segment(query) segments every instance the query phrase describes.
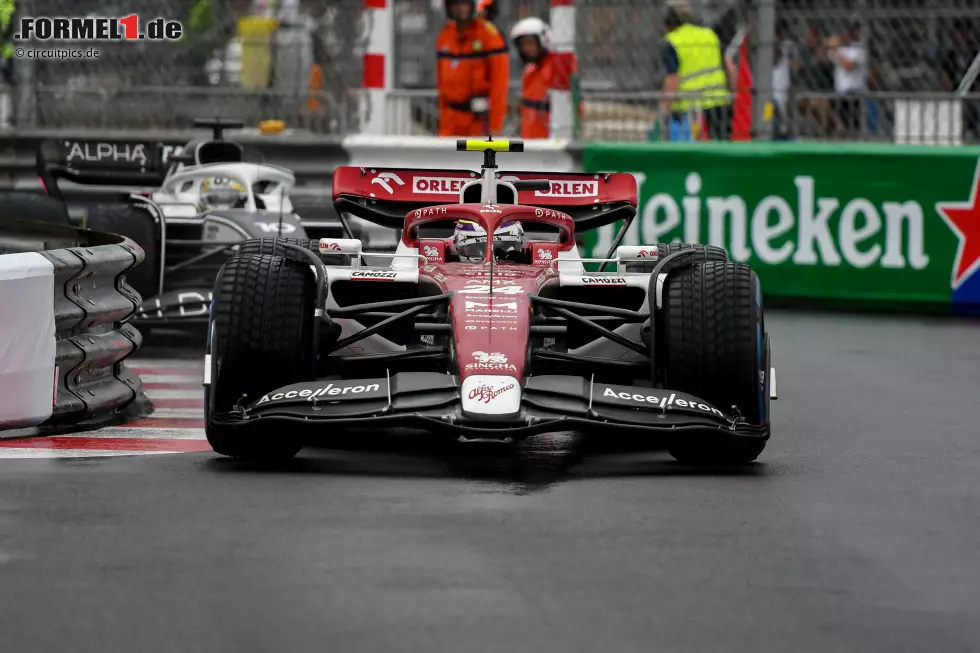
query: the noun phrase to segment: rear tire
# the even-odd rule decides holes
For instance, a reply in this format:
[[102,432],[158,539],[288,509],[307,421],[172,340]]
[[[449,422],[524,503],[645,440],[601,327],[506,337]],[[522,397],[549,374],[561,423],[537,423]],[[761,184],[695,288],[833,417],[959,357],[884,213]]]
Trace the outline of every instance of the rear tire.
[[63,202],[48,196],[35,193],[19,192],[2,192],[0,196],[0,223],[15,220],[21,220],[69,226],[71,225],[68,211],[66,206]]
[[227,413],[245,396],[243,403],[252,403],[269,391],[287,385],[313,379],[315,366],[312,343],[316,288],[314,276],[308,265],[277,256],[235,256],[223,265],[216,279],[212,319],[212,379],[207,404],[206,435],[213,449],[220,454],[237,458],[268,461],[292,458],[303,447],[300,441],[277,430],[268,432],[212,423],[210,411],[212,402],[216,412]]
[[[663,321],[664,326],[663,379],[665,387],[698,396],[731,414],[734,405],[748,424],[758,425],[766,418],[766,404],[762,379],[765,365],[764,336],[765,332],[761,288],[758,277],[746,264],[729,262],[709,262],[680,270],[666,279]],[[743,464],[755,460],[765,448],[765,440],[750,439],[700,440],[681,441],[670,449],[670,454],[680,461],[698,464]]]
[[144,261],[127,273],[127,280],[140,294],[144,301],[159,295],[160,289],[160,260],[161,248],[159,240],[159,232],[153,217],[148,211],[133,205],[121,203],[119,204],[98,204],[90,206],[85,226],[89,229],[124,236],[133,241],[143,249],[145,254]]

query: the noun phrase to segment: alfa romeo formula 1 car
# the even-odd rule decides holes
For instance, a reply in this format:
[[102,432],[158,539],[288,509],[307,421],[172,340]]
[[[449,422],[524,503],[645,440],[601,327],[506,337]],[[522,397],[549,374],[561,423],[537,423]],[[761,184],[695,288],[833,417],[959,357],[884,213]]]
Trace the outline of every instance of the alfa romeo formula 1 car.
[[[776,397],[759,280],[749,266],[731,261],[720,248],[681,244],[618,246],[637,210],[636,181],[631,174],[498,173],[495,152],[523,151],[520,141],[459,141],[458,149],[485,152],[482,172],[341,167],[335,173],[333,195],[337,211],[403,231],[395,253],[365,252],[357,239],[265,239],[250,242],[222,267],[216,280],[205,364],[206,434],[215,452],[250,459],[292,457],[306,444],[327,446],[338,433],[404,427],[464,441],[515,441],[541,432],[574,431],[587,435],[641,434],[683,462],[736,464],[752,461],[762,452],[770,433],[770,400]],[[605,259],[582,259],[576,245],[576,233],[619,221],[624,223]],[[522,224],[522,246],[502,257],[495,235],[503,225]],[[477,260],[448,234],[459,233],[460,220],[483,235]]]
[[224,130],[242,128],[241,121],[203,119],[195,125],[212,129],[211,138],[196,139],[182,146],[137,141],[109,142],[70,140],[42,143],[37,156],[38,173],[49,196],[64,200],[63,182],[117,189],[121,187],[138,187],[152,190],[116,192],[106,201],[90,204],[85,227],[127,236],[143,248],[146,260],[129,274],[129,281],[145,300],[135,321],[142,326],[207,324],[210,296],[216,272],[243,241],[264,236],[307,237],[306,226],[293,209],[290,194],[296,182],[293,172],[282,167],[244,161],[244,146],[223,136]]

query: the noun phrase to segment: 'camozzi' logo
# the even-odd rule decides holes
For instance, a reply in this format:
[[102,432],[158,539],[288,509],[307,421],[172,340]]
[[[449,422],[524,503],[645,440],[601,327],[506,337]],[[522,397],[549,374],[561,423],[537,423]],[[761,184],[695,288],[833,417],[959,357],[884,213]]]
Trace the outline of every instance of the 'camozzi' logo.
[[472,389],[468,395],[469,399],[479,401],[488,404],[499,396],[515,388],[515,384],[511,383],[500,388],[496,388],[484,383]]
[[970,198],[964,202],[942,202],[936,204],[935,209],[944,220],[957,237],[959,242],[954,260],[951,276],[951,286],[955,290],[969,280],[980,267],[980,159],[978,159],[971,190]]

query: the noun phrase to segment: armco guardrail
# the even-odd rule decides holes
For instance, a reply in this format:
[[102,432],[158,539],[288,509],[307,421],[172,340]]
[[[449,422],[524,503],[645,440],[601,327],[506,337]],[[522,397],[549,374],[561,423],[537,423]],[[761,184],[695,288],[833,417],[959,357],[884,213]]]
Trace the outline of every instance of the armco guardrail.
[[[767,297],[818,302],[825,300],[842,305],[915,307],[962,312],[980,312],[980,147],[942,147],[845,144],[741,143],[643,143],[585,145],[582,162],[585,171],[631,172],[637,176],[641,203],[638,216],[623,244],[677,241],[698,242],[723,246],[736,259],[747,262],[758,270]],[[592,253],[604,252],[619,227],[611,224],[585,240]]]
[[142,298],[125,282],[125,273],[143,261],[143,251],[129,239],[80,229],[18,221],[0,224],[0,304],[9,307],[0,314],[0,337],[6,351],[0,362],[0,375],[5,391],[0,399],[0,428],[28,427],[53,428],[107,421],[135,402],[141,395],[141,379],[121,363],[141,346],[140,332],[124,321],[136,313]]

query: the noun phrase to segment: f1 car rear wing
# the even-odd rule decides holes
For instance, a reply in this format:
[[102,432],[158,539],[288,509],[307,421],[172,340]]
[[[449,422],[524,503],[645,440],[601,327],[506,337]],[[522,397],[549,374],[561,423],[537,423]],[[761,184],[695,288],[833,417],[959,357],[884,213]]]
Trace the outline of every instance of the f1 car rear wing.
[[85,185],[156,187],[161,185],[171,167],[177,164],[191,164],[225,162],[238,162],[243,160],[244,152],[241,144],[223,139],[223,129],[242,128],[243,122],[223,119],[195,119],[195,126],[212,128],[213,139],[193,141],[185,146],[184,142],[156,142],[141,140],[124,140],[106,139],[102,140],[70,139],[42,142],[36,154],[36,169],[47,193],[59,199],[63,198],[57,182],[62,179]]
[[[332,193],[335,207],[339,214],[346,212],[382,226],[401,230],[407,213],[420,208],[436,205],[480,202],[480,187],[476,185],[466,188],[464,197],[459,197],[465,183],[481,179],[480,173],[463,170],[385,168],[342,166],[335,170]],[[518,190],[516,199],[506,186],[498,186],[498,203],[513,203],[560,211],[573,216],[576,232],[592,230],[620,220],[632,221],[637,209],[637,187],[635,177],[628,173],[580,173],[512,172],[496,172],[496,178],[503,182],[539,180],[550,183],[548,190]]]
[[42,142],[37,152],[36,159],[37,172],[48,194],[59,199],[62,195],[57,183],[61,179],[66,179],[74,183],[111,186],[159,186],[166,175],[163,144],[144,141],[104,141],[71,139],[67,140]]

